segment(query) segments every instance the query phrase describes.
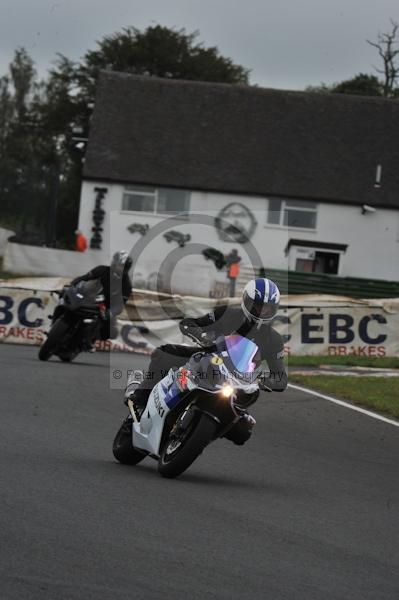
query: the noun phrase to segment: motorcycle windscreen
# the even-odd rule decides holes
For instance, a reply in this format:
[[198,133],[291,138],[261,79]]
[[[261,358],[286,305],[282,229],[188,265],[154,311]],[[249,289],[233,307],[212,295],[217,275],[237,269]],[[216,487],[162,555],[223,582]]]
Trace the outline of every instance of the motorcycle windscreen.
[[226,347],[230,358],[236,370],[241,373],[253,373],[257,365],[254,359],[258,351],[258,346],[252,341],[239,335],[230,335],[225,338]]

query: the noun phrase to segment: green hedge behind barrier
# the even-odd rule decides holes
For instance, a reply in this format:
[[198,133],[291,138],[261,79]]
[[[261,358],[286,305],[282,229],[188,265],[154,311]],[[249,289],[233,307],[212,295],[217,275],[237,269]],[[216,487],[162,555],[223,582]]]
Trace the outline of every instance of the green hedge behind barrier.
[[283,294],[323,294],[347,296],[357,298],[393,298],[399,297],[399,282],[358,278],[344,277],[315,273],[307,273],[269,269],[266,268],[259,273],[262,277],[262,274],[270,278],[278,284]]

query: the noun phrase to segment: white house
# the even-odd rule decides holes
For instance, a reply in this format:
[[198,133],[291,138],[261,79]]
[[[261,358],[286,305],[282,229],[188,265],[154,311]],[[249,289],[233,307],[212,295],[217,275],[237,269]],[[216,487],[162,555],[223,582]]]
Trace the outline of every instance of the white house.
[[201,252],[209,247],[226,255],[236,247],[245,267],[329,274],[337,276],[399,281],[399,146],[396,135],[399,128],[399,103],[385,99],[282,91],[230,85],[179,81],[104,72],[100,78],[86,156],[80,208],[79,227],[88,237],[92,249],[112,251],[118,248],[132,249],[136,266],[135,278],[144,286],[155,287],[159,273],[166,288],[170,277],[173,290],[208,295],[215,283],[224,278]]

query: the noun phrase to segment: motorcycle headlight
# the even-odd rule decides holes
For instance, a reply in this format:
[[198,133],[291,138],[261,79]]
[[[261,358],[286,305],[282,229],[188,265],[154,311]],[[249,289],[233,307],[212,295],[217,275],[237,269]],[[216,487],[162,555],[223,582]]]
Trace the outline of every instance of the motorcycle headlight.
[[235,390],[231,385],[227,384],[226,384],[222,386],[221,392],[222,396],[226,398],[230,398],[235,392]]

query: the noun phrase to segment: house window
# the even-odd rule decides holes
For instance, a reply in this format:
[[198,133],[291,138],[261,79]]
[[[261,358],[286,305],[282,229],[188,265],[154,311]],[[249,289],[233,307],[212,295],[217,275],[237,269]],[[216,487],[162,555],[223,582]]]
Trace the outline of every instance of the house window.
[[168,215],[166,214],[186,213],[189,211],[190,193],[186,190],[167,188],[153,188],[145,186],[127,186],[124,191],[122,202],[122,210],[126,211],[150,213]]
[[317,213],[317,203],[308,201],[289,199],[270,198],[269,203],[267,219],[267,223],[271,225],[277,225],[292,228],[297,228],[316,229]]
[[295,269],[297,271],[315,273],[338,274],[340,253],[316,251],[311,253],[314,256],[304,258],[297,255]]
[[122,210],[136,212],[140,211],[147,212],[154,212],[156,204],[156,190],[152,188],[132,186],[127,186],[124,191],[122,203]]
[[176,213],[188,212],[189,208],[189,192],[185,190],[166,188],[161,188],[157,190],[158,194],[157,212],[161,214]]

